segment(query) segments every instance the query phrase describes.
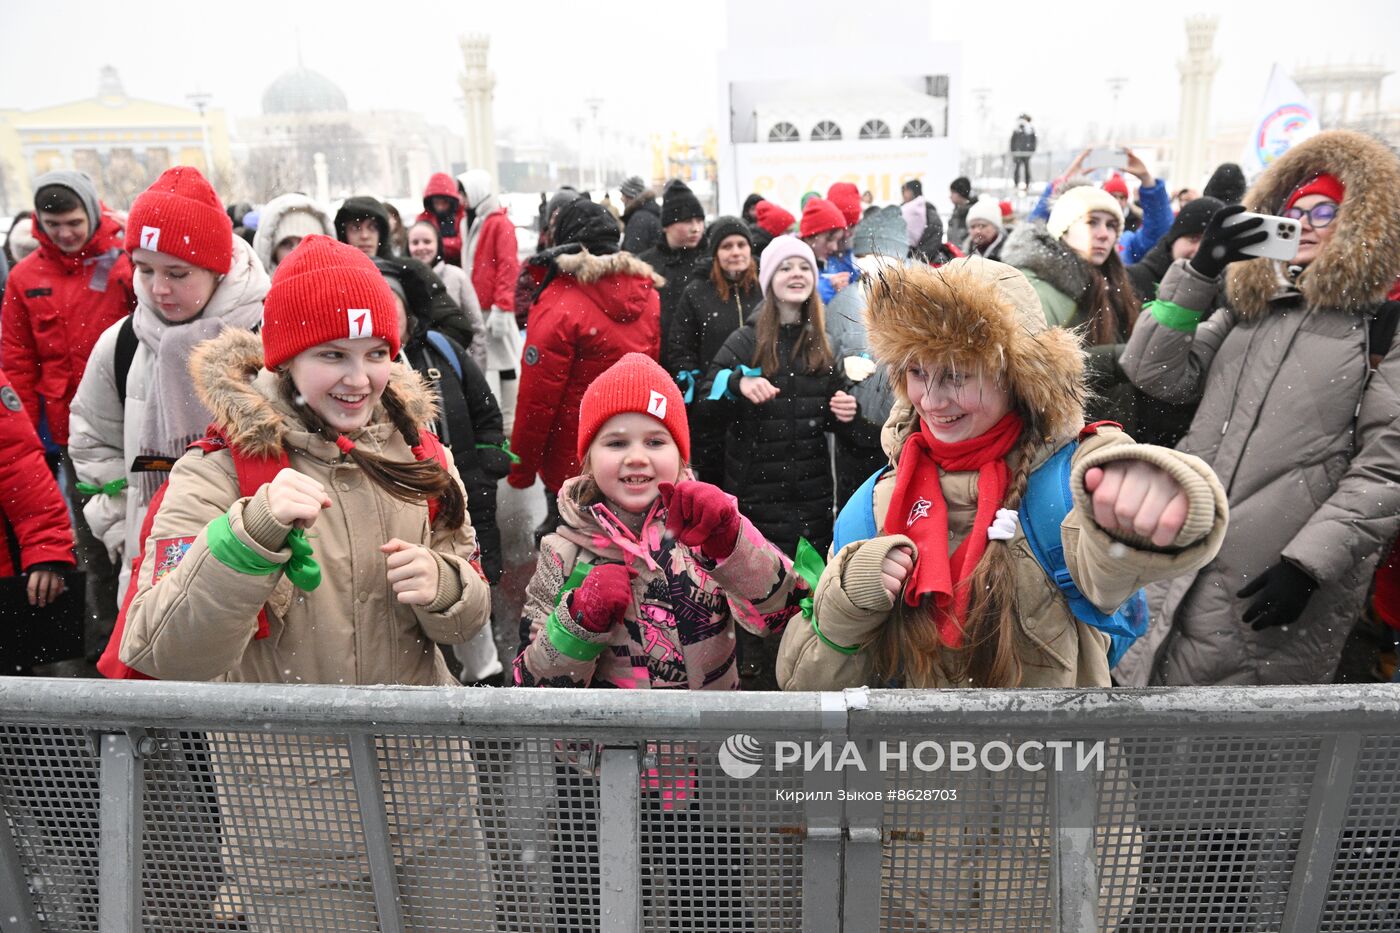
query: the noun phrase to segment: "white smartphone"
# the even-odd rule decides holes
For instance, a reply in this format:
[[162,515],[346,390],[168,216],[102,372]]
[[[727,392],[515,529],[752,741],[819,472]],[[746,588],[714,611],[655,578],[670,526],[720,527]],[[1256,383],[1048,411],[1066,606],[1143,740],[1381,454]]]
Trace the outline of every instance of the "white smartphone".
[[1232,226],[1249,218],[1262,218],[1263,224],[1258,228],[1268,234],[1268,239],[1258,244],[1240,249],[1242,253],[1253,256],[1284,261],[1292,260],[1298,252],[1301,227],[1300,221],[1285,217],[1248,212],[1242,212],[1225,220],[1224,226]]
[[1119,170],[1126,170],[1128,166],[1128,156],[1126,150],[1119,148],[1098,147],[1090,150],[1082,165],[1084,169],[1089,170],[1108,168]]

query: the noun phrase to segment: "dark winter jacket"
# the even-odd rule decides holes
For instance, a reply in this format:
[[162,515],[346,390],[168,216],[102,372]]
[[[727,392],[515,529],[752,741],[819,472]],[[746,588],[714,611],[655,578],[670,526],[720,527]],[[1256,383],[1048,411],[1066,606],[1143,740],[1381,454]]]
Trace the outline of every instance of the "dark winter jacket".
[[661,365],[669,372],[675,372],[676,368],[669,359],[669,337],[671,325],[685,290],[693,279],[706,277],[711,261],[711,254],[702,244],[696,247],[678,250],[671,249],[663,237],[656,246],[637,257],[665,279],[665,284],[660,287]]
[[[40,442],[4,372],[0,370],[0,578],[38,569],[68,569],[74,565],[74,541],[67,510],[56,483],[48,468]],[[11,553],[11,544],[18,546],[18,553]]]
[[380,201],[372,197],[364,196],[346,198],[334,217],[335,237],[342,243],[347,243],[347,227],[350,222],[359,218],[368,217],[374,222],[379,234],[377,257],[391,260],[396,259],[393,249],[388,212]]
[[625,227],[621,249],[638,255],[656,246],[662,241],[663,235],[660,220],[660,207],[653,192],[646,190],[628,205],[621,216]]
[[[829,401],[835,392],[850,385],[832,366],[815,373],[800,371],[790,358],[804,325],[782,325],[779,338],[780,371],[764,375],[781,393],[763,405],[753,405],[739,391],[740,368],[753,365],[757,337],[752,322],[730,335],[713,361],[699,390],[704,405],[719,407],[719,415],[727,424],[724,488],[738,497],[740,509],[768,539],[793,556],[800,538],[805,538],[822,554],[829,547],[832,534],[833,479],[825,432],[847,433],[851,426],[840,423],[830,412]],[[728,385],[717,400],[708,399],[717,381]]]
[[[462,246],[466,229],[466,213],[458,192],[456,181],[446,173],[439,172],[431,176],[423,192],[423,212],[415,219],[430,223],[438,230],[442,259],[455,266],[461,266]],[[445,219],[432,212],[430,199],[437,196],[450,198],[453,203],[452,217]]]
[[551,265],[555,273],[541,293],[530,316],[512,435],[512,449],[521,460],[510,468],[509,483],[518,488],[529,488],[539,474],[548,489],[557,490],[580,470],[576,447],[581,399],[592,381],[628,352],[641,352],[656,359],[660,351],[658,281],[650,266],[625,251],[597,257],[576,247],[558,247],[534,258]]
[[[1045,315],[1051,326],[1082,327],[1089,322],[1092,309],[1086,308],[1092,285],[1091,266],[1065,243],[1050,236],[1042,223],[1026,223],[1017,228],[1007,240],[1002,250],[1001,261],[1020,269],[1040,296]],[[1088,403],[1088,421],[1108,420],[1120,423],[1131,436],[1138,436],[1133,391],[1117,362],[1130,333],[1126,322],[1119,322],[1115,342],[1089,347],[1088,369],[1089,387],[1095,397]]]
[[1028,155],[1034,153],[1037,147],[1037,137],[1034,127],[1029,124],[1022,126],[1018,124],[1017,128],[1012,133],[1010,139],[1010,151],[1018,155]]
[[[966,241],[968,233],[966,218],[970,207],[978,201],[976,197],[964,203],[954,206],[947,225],[946,236],[947,241],[956,244],[961,244]],[[925,255],[933,255],[926,252]]]
[[0,366],[5,369],[32,425],[37,429],[42,418],[46,419],[53,442],[61,447],[68,444],[68,411],[97,338],[112,324],[128,314],[136,305],[131,263],[123,248],[124,228],[111,216],[103,213],[91,180],[79,172],[55,172],[39,177],[37,187],[60,183],[78,195],[86,210],[94,233],[78,253],[65,254],[49,239],[36,216],[32,232],[40,247],[10,270],[0,320]]
[[426,318],[428,325],[443,332],[464,346],[470,346],[476,332],[471,322],[452,299],[441,279],[426,265],[413,257],[381,256],[374,260],[382,275],[398,280],[404,289],[410,308],[427,310],[414,312],[417,316]]
[[[1369,358],[1369,323],[1400,269],[1400,159],[1381,141],[1353,131],[1332,130],[1297,145],[1270,165],[1244,198],[1248,210],[1277,215],[1294,189],[1321,171],[1334,174],[1346,187],[1331,239],[1311,263],[1290,279],[1280,263],[1261,258],[1231,264],[1226,275],[1227,305],[1217,311],[1218,281],[1202,277],[1182,260],[1164,278],[1156,301],[1140,319],[1121,362],[1126,373],[1146,391],[1173,400],[1199,399],[1199,410],[1178,449],[1202,457],[1215,471],[1228,492],[1231,521],[1221,554],[1205,568],[1151,587],[1153,627],[1121,662],[1134,670],[1126,682],[1160,684],[1300,684],[1332,681],[1346,638],[1361,613],[1375,570],[1400,528],[1400,353],[1393,348],[1372,372]],[[1250,600],[1235,594],[1281,558],[1299,567],[1319,583],[1294,624],[1256,632],[1239,620]]]
[[729,302],[724,302],[707,274],[696,278],[686,287],[671,323],[669,350],[667,355],[675,374],[700,370],[697,381],[708,371],[711,363],[730,335],[743,326],[763,298],[756,283],[747,291],[742,292],[736,287],[732,288]]

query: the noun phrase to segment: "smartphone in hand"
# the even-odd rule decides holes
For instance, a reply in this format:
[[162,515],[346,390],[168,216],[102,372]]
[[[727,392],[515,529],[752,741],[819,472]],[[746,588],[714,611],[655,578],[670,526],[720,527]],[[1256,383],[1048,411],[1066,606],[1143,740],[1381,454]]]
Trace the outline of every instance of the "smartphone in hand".
[[1128,168],[1129,158],[1126,150],[1120,147],[1098,147],[1090,150],[1081,166],[1086,170],[1091,170],[1107,168],[1124,171]]
[[1258,229],[1267,233],[1269,238],[1260,243],[1241,248],[1240,252],[1247,255],[1285,261],[1292,260],[1298,252],[1301,224],[1298,220],[1279,216],[1247,212],[1243,212],[1223,220],[1223,226],[1229,227],[1250,218],[1259,218],[1263,221]]

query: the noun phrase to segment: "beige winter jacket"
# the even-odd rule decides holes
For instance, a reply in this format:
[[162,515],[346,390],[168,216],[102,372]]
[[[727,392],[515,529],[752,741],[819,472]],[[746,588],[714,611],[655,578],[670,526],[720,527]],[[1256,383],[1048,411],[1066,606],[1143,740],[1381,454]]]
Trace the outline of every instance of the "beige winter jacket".
[[[270,545],[289,531],[270,515],[265,487],[252,497],[240,498],[231,452],[189,452],[177,462],[148,538],[120,649],[122,661],[155,678],[278,683],[454,685],[437,644],[468,641],[489,617],[490,588],[469,562],[477,548],[470,522],[455,531],[430,530],[426,505],[400,503],[378,489],[333,444],[307,432],[261,365],[261,343],[252,333],[231,331],[200,346],[191,366],[197,388],[234,443],[255,454],[286,447],[292,467],[320,481],[333,502],[307,533],[324,578],[311,593],[295,589],[280,570],[265,576],[241,573],[216,559],[207,547],[206,526],[226,513],[237,540],[269,562],[286,563],[290,550]],[[223,827],[223,912],[245,914],[250,930],[325,930],[305,913],[307,902],[337,905],[341,919],[375,915],[348,746],[337,737],[210,734],[209,741]],[[388,813],[409,929],[489,929],[491,882],[475,814],[476,778],[467,743],[435,738],[385,738],[378,741],[381,772],[389,799]],[[439,561],[438,597],[427,607],[402,606],[393,595],[380,545],[394,537],[427,545]],[[353,441],[401,461],[414,458],[381,409]],[[427,420],[432,400],[418,376],[395,363],[392,378],[419,424]],[[472,872],[437,861],[483,856]],[[258,611],[266,606],[269,637],[255,640]],[[455,911],[471,909],[481,926],[466,925]]]

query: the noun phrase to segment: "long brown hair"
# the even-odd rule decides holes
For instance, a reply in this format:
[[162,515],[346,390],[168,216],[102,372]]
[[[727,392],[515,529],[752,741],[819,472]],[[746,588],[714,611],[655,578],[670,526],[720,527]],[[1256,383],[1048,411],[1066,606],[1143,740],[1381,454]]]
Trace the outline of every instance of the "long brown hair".
[[[1023,639],[1017,609],[1015,560],[1007,541],[991,540],[966,584],[970,595],[964,626],[964,646],[956,649],[944,644],[936,626],[936,610],[930,599],[918,607],[909,607],[898,598],[890,621],[882,627],[870,649],[875,673],[882,683],[898,677],[902,685],[912,687],[948,685],[956,687],[1019,687],[1023,674],[1018,645]],[[1026,427],[1010,457],[1015,466],[1002,508],[1017,509],[1027,489],[1037,438],[1031,420],[1022,413]]]
[[[793,362],[800,360],[807,373],[818,372],[833,365],[834,356],[826,334],[824,308],[815,283],[816,275],[814,271],[814,283],[812,291],[801,307],[802,332],[793,351]],[[780,330],[780,313],[770,285],[759,308],[756,326],[756,345],[751,365],[760,368],[766,376],[776,375],[782,365],[778,357],[778,341]]]
[[731,300],[735,288],[741,293],[748,292],[757,287],[758,283],[757,268],[757,263],[751,252],[749,265],[741,276],[736,280],[732,281],[723,273],[717,253],[712,263],[709,274],[709,280],[716,290],[722,302],[727,303]]
[[[364,473],[368,479],[398,501],[420,503],[436,498],[438,502],[436,524],[450,530],[461,528],[467,518],[464,492],[447,470],[435,459],[408,462],[389,459],[357,444],[347,455]],[[283,370],[279,375],[279,391],[311,431],[333,443],[340,437],[314,410],[301,399],[289,372]],[[420,428],[409,415],[403,400],[391,382],[385,386],[382,397],[385,412],[410,448],[420,445]]]
[[1096,267],[1086,261],[1091,275],[1091,285],[1079,299],[1078,306],[1089,322],[1088,340],[1091,345],[1124,343],[1132,332],[1141,307],[1136,291],[1115,248],[1100,266]]

